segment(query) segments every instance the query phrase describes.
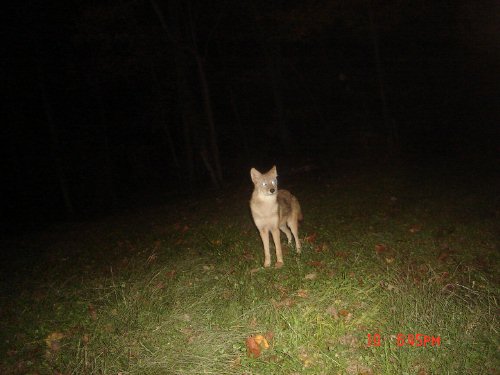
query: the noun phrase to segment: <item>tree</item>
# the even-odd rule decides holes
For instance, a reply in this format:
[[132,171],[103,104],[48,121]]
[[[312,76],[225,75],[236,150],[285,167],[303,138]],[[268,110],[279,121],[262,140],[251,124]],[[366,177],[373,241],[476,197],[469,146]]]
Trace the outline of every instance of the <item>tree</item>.
[[[208,129],[208,145],[200,138],[195,142],[195,146],[211,178],[212,183],[215,188],[219,188],[223,178],[216,128],[214,117],[210,87],[206,73],[205,62],[206,51],[208,46],[209,38],[205,40],[204,54],[200,48],[194,16],[193,3],[189,0],[186,4],[178,0],[169,2],[168,6],[170,26],[157,0],[150,0],[152,6],[160,21],[162,28],[175,48],[176,71],[178,76],[179,94],[183,101],[182,106],[184,131],[189,171],[191,176],[193,168],[193,144],[192,139],[193,121],[188,120],[194,112],[193,104],[185,105],[184,99],[188,103],[192,101],[193,97],[188,84],[186,57],[190,56],[195,63],[198,80],[201,89],[204,114]],[[213,27],[217,26],[217,20]]]

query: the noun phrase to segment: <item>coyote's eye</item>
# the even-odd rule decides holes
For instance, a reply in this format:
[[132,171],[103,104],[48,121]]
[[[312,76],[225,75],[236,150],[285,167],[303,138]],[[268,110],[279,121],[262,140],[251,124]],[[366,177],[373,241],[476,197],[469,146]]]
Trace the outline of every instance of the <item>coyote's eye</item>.
[[277,180],[275,179],[272,180],[272,185],[275,186],[277,185]]
[[267,182],[262,182],[262,186],[265,186],[263,187],[267,186]]

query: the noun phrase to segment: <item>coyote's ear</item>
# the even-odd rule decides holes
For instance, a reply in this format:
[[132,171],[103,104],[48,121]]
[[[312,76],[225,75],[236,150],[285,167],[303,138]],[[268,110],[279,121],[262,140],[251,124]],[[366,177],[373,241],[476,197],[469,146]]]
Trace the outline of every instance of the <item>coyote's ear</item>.
[[261,173],[257,170],[255,168],[251,168],[250,172],[251,178],[254,183],[256,183],[259,178],[261,178]]
[[273,166],[269,172],[267,173],[271,173],[273,175],[277,176],[277,170],[276,165],[273,165]]

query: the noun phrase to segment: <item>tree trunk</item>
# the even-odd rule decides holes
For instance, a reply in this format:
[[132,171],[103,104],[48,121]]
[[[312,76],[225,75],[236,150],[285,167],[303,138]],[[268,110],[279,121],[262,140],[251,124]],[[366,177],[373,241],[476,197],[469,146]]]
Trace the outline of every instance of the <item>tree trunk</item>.
[[103,98],[98,81],[96,86],[98,99],[100,120],[101,120],[100,135],[102,138],[102,144],[104,155],[104,172],[105,176],[103,176],[106,191],[105,195],[105,199],[109,199],[114,208],[117,204],[117,197],[115,191],[115,185],[113,175],[113,167],[111,157],[111,150],[109,141],[108,132],[107,117],[105,111],[105,107],[103,102]]
[[42,72],[40,70],[39,75],[39,82],[42,99],[51,139],[51,154],[55,165],[60,192],[62,197],[67,215],[71,216],[74,215],[74,207],[71,199],[69,185],[63,169],[62,162],[60,155],[60,147],[59,140],[52,112],[52,108],[48,97]]
[[230,99],[231,106],[235,117],[235,123],[238,130],[238,138],[242,143],[245,156],[245,161],[250,163],[250,154],[247,135],[244,129],[236,102],[235,96],[233,91],[230,85],[228,83],[227,89]]
[[203,104],[209,131],[209,143],[215,166],[215,171],[218,182],[222,184],[223,180],[222,169],[220,161],[219,150],[214,118],[209,87],[203,60],[201,56],[200,57],[196,51],[195,57],[197,65],[199,78],[202,90],[203,98]]
[[284,102],[281,87],[282,82],[281,65],[281,58],[279,44],[267,37],[267,34],[259,22],[260,16],[254,2],[249,3],[251,13],[253,13],[257,31],[260,35],[263,51],[266,58],[267,72],[271,86],[274,101],[275,109],[274,121],[278,130],[278,135],[282,144],[286,149],[290,149],[292,146],[292,141],[290,133],[286,124]]
[[[185,52],[189,53],[195,60],[198,78],[202,93],[203,106],[208,128],[208,135],[211,154],[215,167],[213,170],[210,164],[209,172],[214,171],[217,182],[215,185],[219,186],[222,181],[222,170],[220,159],[219,150],[209,86],[204,63],[201,55],[198,50],[193,22],[191,14],[187,15],[188,19],[182,26],[178,21],[182,18],[180,12],[181,1],[170,1],[168,5],[171,15],[172,31],[168,27],[162,12],[156,0],[150,0],[153,7],[167,36],[173,44],[175,49],[176,65],[178,80],[179,97],[182,108],[182,119],[184,127],[184,133],[186,149],[186,155],[190,180],[193,181],[194,173],[194,150],[199,150],[202,157],[202,161],[206,167],[209,160],[204,144],[202,132],[197,121],[193,121],[196,111],[195,104],[195,97],[190,89],[187,77],[189,74],[185,68],[189,66],[186,61]],[[182,43],[182,30],[186,29],[192,40],[192,45]]]
[[384,125],[384,130],[387,136],[388,147],[391,153],[396,151],[399,147],[397,124],[391,118],[387,100],[385,85],[385,78],[381,56],[378,33],[375,22],[371,0],[368,0],[368,8],[371,40],[374,52],[379,90],[379,94],[382,105],[382,110]]
[[281,88],[282,82],[281,63],[281,59],[279,46],[275,42],[272,46],[270,41],[264,41],[267,58],[267,69],[268,75],[271,85],[275,107],[275,116],[274,120],[279,132],[279,138],[285,149],[289,150],[292,146],[292,142],[289,130],[286,124],[285,111],[283,96]]

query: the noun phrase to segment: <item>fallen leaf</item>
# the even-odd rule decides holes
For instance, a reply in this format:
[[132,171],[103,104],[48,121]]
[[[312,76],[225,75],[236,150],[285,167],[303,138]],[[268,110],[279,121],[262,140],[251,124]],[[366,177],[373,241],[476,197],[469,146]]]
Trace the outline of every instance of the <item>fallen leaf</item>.
[[249,252],[245,251],[243,254],[243,258],[246,260],[250,260],[253,261],[255,259],[253,254]]
[[241,365],[241,357],[239,356],[235,357],[231,362],[231,367],[240,367]]
[[174,278],[176,274],[176,270],[172,270],[167,272],[165,273],[167,274],[165,274],[168,279],[170,279]]
[[386,245],[382,244],[376,244],[375,246],[375,250],[377,254],[381,254],[382,252],[386,251]]
[[420,232],[422,228],[421,225],[416,224],[412,226],[411,226],[409,230],[409,232],[415,234],[413,233],[417,233]]
[[253,275],[255,273],[256,273],[260,271],[260,268],[254,268],[250,270],[250,274]]
[[222,297],[226,300],[230,300],[231,299],[233,295],[231,290],[228,289],[224,289],[222,293]]
[[257,358],[259,357],[261,353],[261,349],[260,345],[256,342],[255,337],[251,336],[248,336],[246,340],[247,355],[250,357]]
[[161,282],[158,282],[155,286],[155,288],[161,290],[165,288],[165,283],[164,283],[160,281]]
[[386,257],[385,259],[386,263],[390,264],[394,262],[395,258],[393,257]]
[[310,243],[314,243],[316,239],[317,235],[316,233],[313,233],[309,235],[304,238],[304,241]]
[[456,285],[454,284],[448,283],[450,284],[446,284],[441,290],[442,291],[452,292],[453,291],[456,289]]
[[336,320],[340,319],[339,318],[339,315],[337,309],[333,306],[329,306],[326,310],[326,312],[330,315]]
[[397,287],[389,283],[387,285],[387,289],[388,291],[397,290]]
[[82,342],[85,347],[89,342],[90,340],[90,335],[88,334],[84,334],[82,337]]
[[370,368],[356,362],[352,362],[346,369],[346,373],[349,375],[373,375],[373,370]]
[[311,357],[308,352],[304,349],[303,348],[299,354],[299,358],[302,362],[304,367],[306,368],[310,367],[313,363],[313,361]]
[[295,303],[295,302],[292,298],[288,297],[276,302],[276,301],[272,299],[271,301],[273,305],[276,309],[279,309],[283,307],[292,307]]
[[323,262],[319,261],[309,261],[307,264],[313,267],[318,268],[322,268],[326,265]]
[[443,271],[439,277],[440,281],[442,281],[448,278],[449,277],[449,273],[446,271],[444,271],[444,273]]
[[344,317],[347,317],[349,315],[349,311],[345,309],[343,309],[339,311],[339,314]]
[[443,252],[438,256],[438,260],[444,262],[448,258],[450,254],[447,252]]
[[45,342],[49,349],[53,351],[58,351],[60,348],[60,342],[59,342],[63,337],[64,339],[64,334],[60,332],[54,332],[50,334],[45,338]]
[[335,256],[339,258],[346,259],[348,256],[347,252],[339,251],[335,253]]
[[317,278],[317,273],[314,272],[306,275],[305,276],[304,278],[307,280],[313,280]]
[[309,294],[308,290],[300,289],[297,291],[297,295],[302,298],[307,298],[309,297],[308,292]]
[[340,344],[345,345],[351,347],[351,348],[356,346],[358,342],[357,338],[353,335],[352,334],[348,334],[339,338],[338,340]]
[[254,337],[255,342],[262,348],[264,349],[268,349],[269,348],[269,344],[267,340],[264,336],[259,334]]
[[89,304],[88,309],[88,311],[92,320],[97,320],[97,313],[95,308],[93,304]]
[[315,251],[316,253],[320,253],[328,251],[329,249],[328,245],[326,243],[322,243],[322,244],[316,247],[315,246]]

